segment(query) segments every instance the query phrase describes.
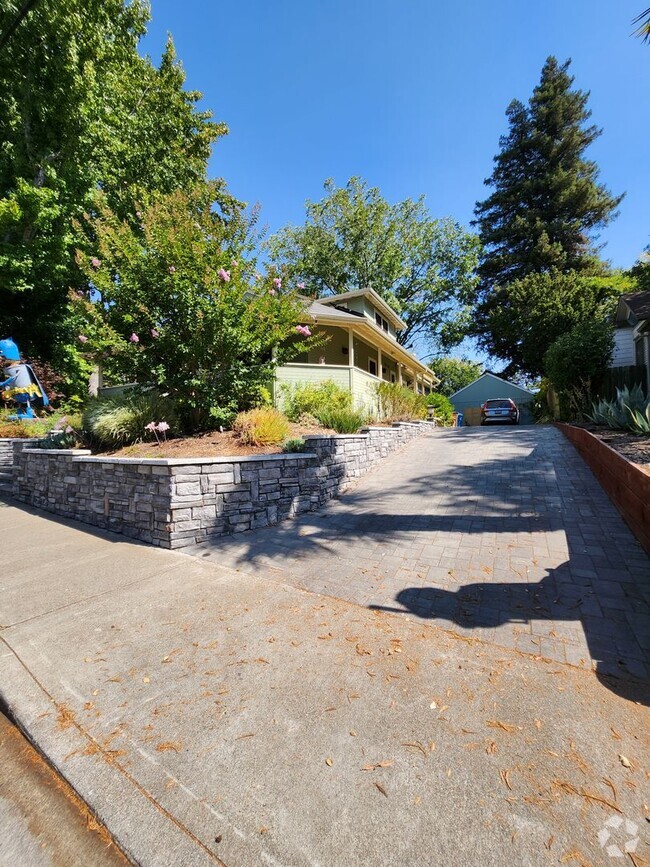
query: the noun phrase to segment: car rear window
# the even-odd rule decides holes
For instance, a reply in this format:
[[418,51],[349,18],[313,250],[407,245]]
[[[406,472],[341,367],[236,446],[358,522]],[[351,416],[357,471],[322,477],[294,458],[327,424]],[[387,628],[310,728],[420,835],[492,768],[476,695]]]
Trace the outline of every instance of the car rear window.
[[509,400],[505,399],[501,400],[493,399],[486,402],[488,408],[493,408],[491,409],[500,408],[510,408],[511,404]]

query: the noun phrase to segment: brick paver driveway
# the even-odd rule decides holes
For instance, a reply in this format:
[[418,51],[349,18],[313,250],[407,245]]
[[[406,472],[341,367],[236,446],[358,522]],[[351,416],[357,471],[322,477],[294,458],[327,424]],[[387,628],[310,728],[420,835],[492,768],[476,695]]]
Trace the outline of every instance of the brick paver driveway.
[[258,574],[263,571],[292,584],[382,610],[402,612],[471,637],[574,665],[595,666],[599,673],[648,677],[650,621],[650,562],[574,448],[553,426],[434,431],[386,459],[339,499],[322,510],[268,529],[245,533],[192,549],[197,556],[212,556],[222,564]]

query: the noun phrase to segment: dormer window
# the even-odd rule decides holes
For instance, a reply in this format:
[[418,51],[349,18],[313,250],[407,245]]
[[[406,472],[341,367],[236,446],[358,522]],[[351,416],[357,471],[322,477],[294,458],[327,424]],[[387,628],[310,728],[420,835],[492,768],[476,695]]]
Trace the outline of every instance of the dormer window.
[[389,332],[389,326],[388,321],[384,318],[377,312],[375,312],[375,318],[376,324],[386,332]]

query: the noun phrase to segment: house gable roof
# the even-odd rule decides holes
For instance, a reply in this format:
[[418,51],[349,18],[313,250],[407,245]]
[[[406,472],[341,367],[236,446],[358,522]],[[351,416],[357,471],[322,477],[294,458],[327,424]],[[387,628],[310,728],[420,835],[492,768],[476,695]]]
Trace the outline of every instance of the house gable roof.
[[335,305],[350,299],[360,297],[367,297],[373,305],[388,319],[389,319],[397,330],[404,330],[407,326],[406,324],[392,308],[370,287],[363,288],[319,299],[321,304],[330,305]]
[[[631,293],[625,293],[620,296],[618,301],[616,315],[616,322],[617,326],[624,326],[634,324],[639,321],[650,319],[650,290]],[[630,312],[632,315],[632,320],[630,317]]]
[[[438,378],[432,370],[411,352],[399,344],[393,335],[389,335],[372,320],[362,313],[345,310],[331,305],[322,303],[322,299],[315,300],[301,295],[305,305],[305,313],[318,324],[342,327],[351,327],[371,345],[382,347],[388,357],[392,357],[404,364],[408,364],[414,367],[418,373],[434,383],[440,382]],[[340,297],[335,295],[332,300]]]
[[507,385],[511,388],[514,388],[529,396],[534,396],[534,393],[524,388],[495,375],[487,370],[471,383],[459,390],[450,396],[450,400],[453,401],[456,397],[474,386],[479,381],[487,377],[496,381]]

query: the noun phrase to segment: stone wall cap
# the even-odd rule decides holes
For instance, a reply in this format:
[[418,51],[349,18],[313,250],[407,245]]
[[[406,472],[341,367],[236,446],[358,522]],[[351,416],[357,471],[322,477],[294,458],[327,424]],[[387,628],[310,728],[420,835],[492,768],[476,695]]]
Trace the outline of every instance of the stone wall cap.
[[316,434],[306,435],[302,438],[306,441],[311,440],[323,440],[334,441],[352,439],[360,439],[365,440],[368,436],[362,433],[360,434],[342,434],[324,435]]
[[65,455],[73,457],[80,456],[89,456],[92,454],[90,450],[82,449],[53,449],[31,448],[27,448],[23,450],[23,454],[29,455],[38,454]]
[[[78,452],[60,450],[55,453],[65,453],[73,455],[73,461],[137,466],[138,465],[175,467],[180,466],[211,465],[218,465],[249,462],[257,461],[257,462],[273,460],[293,460],[307,458],[317,458],[316,454],[307,452],[293,453],[277,453],[253,455],[175,458],[148,458],[126,457],[92,456],[90,452],[82,451]],[[46,453],[54,453],[52,450],[37,450]]]

